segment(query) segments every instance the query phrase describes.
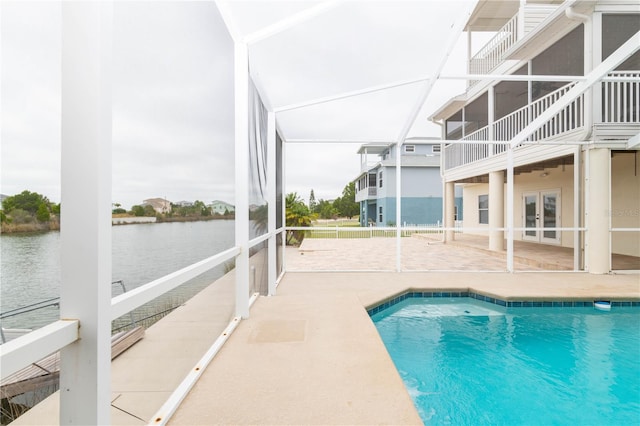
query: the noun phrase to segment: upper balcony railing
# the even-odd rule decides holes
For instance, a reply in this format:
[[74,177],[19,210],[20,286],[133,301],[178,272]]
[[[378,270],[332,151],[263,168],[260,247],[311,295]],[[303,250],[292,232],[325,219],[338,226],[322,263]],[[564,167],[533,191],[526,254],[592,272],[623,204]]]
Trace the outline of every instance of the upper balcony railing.
[[[528,125],[545,111],[567,92],[575,83],[571,83],[499,119],[492,124],[493,137],[491,137],[488,125],[466,136],[461,140],[470,141],[510,141]],[[576,98],[566,107],[533,133],[527,140],[532,141],[537,141],[554,138],[573,131],[583,128],[585,124],[584,111],[584,94]],[[467,144],[451,144],[446,146],[444,166],[448,170],[488,158],[506,151],[507,143],[485,144]]]
[[470,74],[487,74],[492,71],[495,67],[503,61],[505,52],[507,52],[511,46],[515,44],[517,40],[518,15],[515,15],[505,24],[487,44],[470,59],[469,70]]

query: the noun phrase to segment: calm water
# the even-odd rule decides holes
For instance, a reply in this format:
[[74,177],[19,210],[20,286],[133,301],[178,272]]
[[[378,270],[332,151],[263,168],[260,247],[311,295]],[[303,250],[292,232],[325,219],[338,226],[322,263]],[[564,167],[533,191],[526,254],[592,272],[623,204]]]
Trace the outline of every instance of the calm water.
[[[232,247],[234,242],[234,221],[216,220],[217,221],[149,224],[116,226],[112,227],[113,263],[113,280],[124,280],[127,291],[193,263]],[[1,312],[59,296],[60,280],[60,235],[58,231],[34,234],[0,235],[0,298]],[[196,278],[156,303],[156,310],[171,304],[179,303],[224,274],[224,267],[220,266]],[[58,319],[58,307],[51,307],[3,320],[2,327],[38,328]],[[120,286],[113,286],[113,296],[122,293]]]
[[589,308],[524,308],[507,310],[470,299],[435,301],[431,299],[409,299],[372,317],[385,344],[425,424],[444,425],[640,425],[640,309],[612,307],[612,312],[602,312]]

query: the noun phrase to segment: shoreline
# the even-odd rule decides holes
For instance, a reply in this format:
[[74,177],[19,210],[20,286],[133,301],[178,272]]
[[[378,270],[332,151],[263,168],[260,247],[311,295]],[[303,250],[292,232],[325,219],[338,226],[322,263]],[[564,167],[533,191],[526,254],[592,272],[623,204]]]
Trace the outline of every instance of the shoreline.
[[[148,224],[154,224],[176,222],[193,222],[217,220],[233,220],[234,216],[192,217],[184,217],[162,218],[158,220],[156,217],[145,217],[128,216],[124,217],[112,217],[112,226]],[[50,221],[45,223],[30,223],[22,224],[2,223],[0,230],[0,234],[23,234],[56,231],[60,231],[60,223],[57,221]]]

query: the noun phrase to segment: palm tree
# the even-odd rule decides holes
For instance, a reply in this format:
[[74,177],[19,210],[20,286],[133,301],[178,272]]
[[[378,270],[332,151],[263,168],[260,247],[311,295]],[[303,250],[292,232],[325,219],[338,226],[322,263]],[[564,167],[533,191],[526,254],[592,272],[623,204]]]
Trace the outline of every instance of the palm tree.
[[[286,226],[297,227],[310,227],[313,217],[304,201],[300,198],[296,192],[287,194],[286,199]],[[286,241],[286,245],[299,244],[304,240],[304,231],[297,230],[295,231],[287,231]]]

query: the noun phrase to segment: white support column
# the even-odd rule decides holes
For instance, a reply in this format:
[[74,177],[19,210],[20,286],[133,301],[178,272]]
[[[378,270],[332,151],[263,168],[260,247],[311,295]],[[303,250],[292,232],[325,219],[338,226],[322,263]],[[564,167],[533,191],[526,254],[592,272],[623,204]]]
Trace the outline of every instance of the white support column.
[[249,313],[249,255],[248,251],[249,231],[249,202],[248,198],[249,192],[249,148],[248,119],[249,107],[248,103],[249,91],[249,73],[247,44],[236,42],[234,46],[234,69],[235,125],[235,243],[242,251],[236,259],[235,273],[236,277],[236,316],[248,319]]
[[60,383],[60,425],[99,424],[110,424],[111,318],[111,157],[112,135],[112,48],[113,2],[62,2],[62,62],[61,99],[62,113],[61,132],[62,138],[61,161],[62,205],[61,222],[61,261],[60,318],[65,319],[78,319],[81,325],[79,340],[61,350]]
[[455,182],[445,182],[444,201],[444,210],[445,214],[444,221],[444,225],[447,229],[445,232],[445,241],[447,242],[452,241],[456,238],[454,236],[455,234],[453,229],[455,225]]
[[[286,143],[284,138],[282,142],[281,153],[281,162],[282,168],[281,172],[282,186],[282,224],[286,229],[286,178],[286,162],[285,164],[286,156]],[[285,231],[282,236],[282,252],[283,270],[286,271],[286,240],[287,236]]]
[[[577,228],[581,226],[581,189],[580,185],[581,181],[580,177],[581,175],[581,146],[576,146],[574,154],[573,181],[573,207],[574,211],[573,220],[573,227]],[[577,230],[573,232],[573,242],[574,246],[573,255],[574,260],[573,265],[574,272],[580,270],[581,258],[581,233]]]
[[507,167],[506,171],[507,177],[507,195],[506,199],[507,207],[507,248],[506,246],[507,254],[507,272],[514,272],[514,213],[514,162],[513,147],[509,146],[507,150]]
[[275,295],[277,275],[276,253],[277,249],[275,232],[276,228],[276,178],[277,174],[276,165],[276,136],[275,113],[268,110],[267,117],[267,180],[268,214],[268,232],[270,235],[268,241],[268,293],[270,296]]
[[489,237],[489,250],[496,251],[502,252],[504,249],[504,230],[495,230],[495,228],[504,228],[504,171],[494,171],[489,173],[489,228],[491,229]]
[[401,273],[401,256],[402,258],[401,235],[402,220],[401,211],[402,198],[401,183],[401,168],[402,146],[403,141],[399,140],[396,144],[396,185],[395,189],[396,197],[396,271]]
[[517,29],[517,40],[520,41],[524,37],[525,11],[526,0],[520,0],[520,4],[518,12]]
[[608,148],[596,148],[589,151],[589,177],[588,181],[589,203],[586,210],[587,218],[587,225],[586,242],[588,249],[587,267],[590,273],[597,274],[605,274],[610,272],[611,268],[610,233],[610,153]]

